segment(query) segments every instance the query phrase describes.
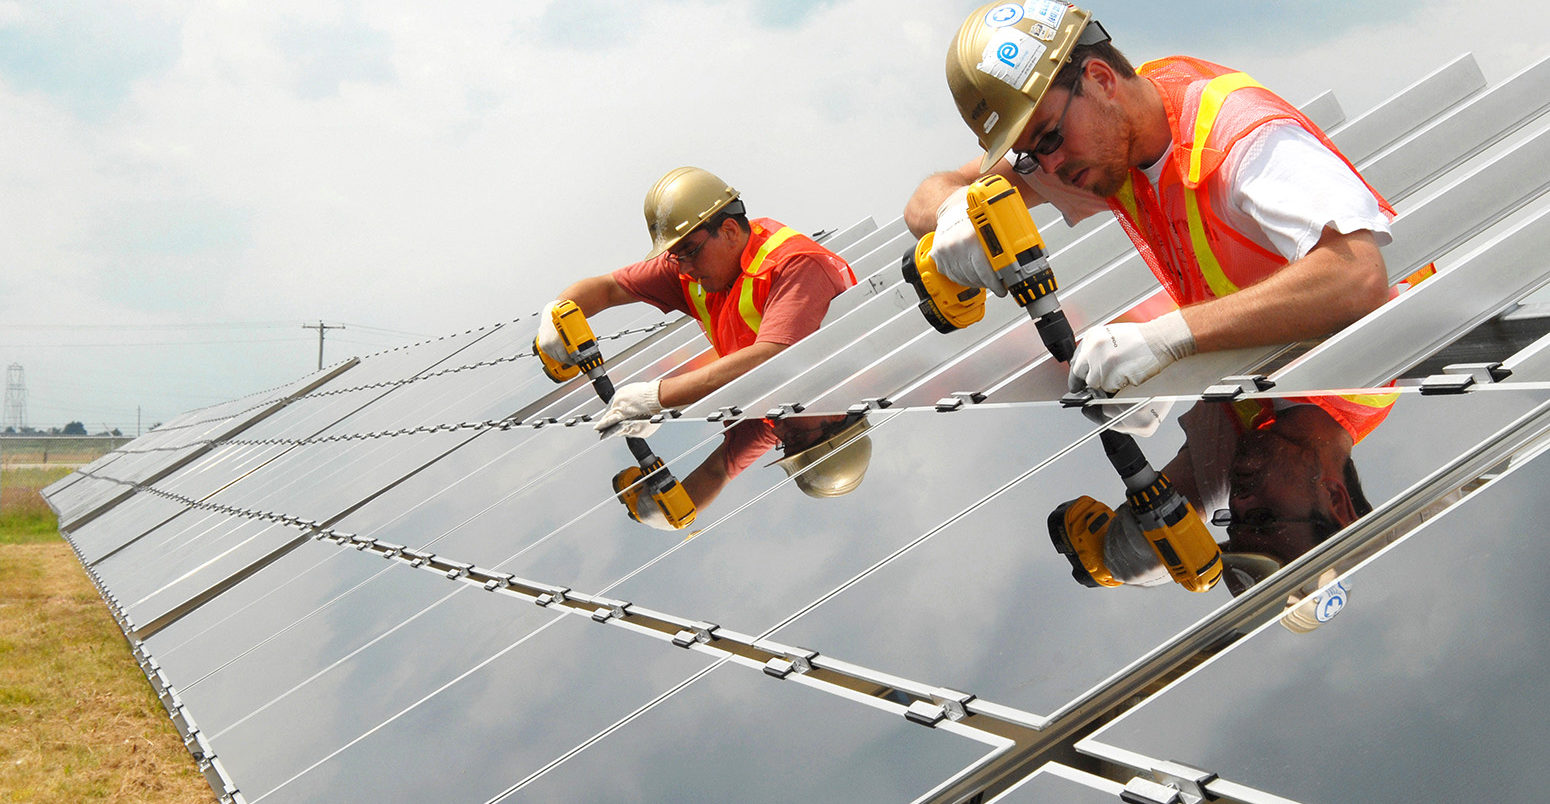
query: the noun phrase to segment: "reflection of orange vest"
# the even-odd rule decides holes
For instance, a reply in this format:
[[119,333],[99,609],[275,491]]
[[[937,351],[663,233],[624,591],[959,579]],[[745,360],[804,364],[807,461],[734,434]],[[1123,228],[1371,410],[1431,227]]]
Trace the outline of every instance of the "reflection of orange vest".
[[[1157,88],[1165,106],[1173,141],[1155,193],[1144,173],[1133,167],[1123,188],[1107,201],[1149,267],[1175,302],[1180,306],[1226,295],[1263,280],[1287,264],[1286,259],[1232,228],[1215,214],[1209,177],[1220,167],[1232,146],[1261,125],[1280,118],[1297,122],[1350,167],[1350,163],[1309,118],[1243,73],[1188,57],[1169,57],[1144,64],[1136,70]],[[1386,201],[1368,185],[1386,214],[1395,214]]]
[[[1359,443],[1386,418],[1398,396],[1398,392],[1379,392],[1367,394],[1329,395],[1290,398],[1286,401],[1313,404],[1326,412],[1352,436],[1354,443]],[[1249,399],[1231,402],[1237,423],[1245,430],[1257,429],[1271,425],[1276,420],[1276,412],[1269,399]]]
[[808,237],[768,217],[750,221],[750,239],[741,256],[742,271],[728,291],[706,293],[698,282],[683,274],[679,277],[686,300],[718,356],[725,356],[755,343],[772,285],[774,270],[786,260],[799,255],[811,255],[818,258],[820,262],[840,270],[846,287],[856,285],[855,275],[843,260]]

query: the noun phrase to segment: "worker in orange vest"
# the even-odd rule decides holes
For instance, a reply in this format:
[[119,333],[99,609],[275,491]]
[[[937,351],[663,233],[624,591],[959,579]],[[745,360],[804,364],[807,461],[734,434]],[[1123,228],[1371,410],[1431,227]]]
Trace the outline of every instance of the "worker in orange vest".
[[1167,57],[1133,68],[1088,11],[1054,0],[1023,3],[994,3],[977,9],[961,26],[948,53],[948,83],[962,116],[986,153],[957,169],[928,176],[908,201],[905,220],[915,234],[936,231],[933,258],[948,279],[1005,293],[967,221],[964,187],[986,172],[1001,174],[1031,203],[1052,202],[1071,224],[1097,212],[1112,212],[1179,309],[1142,323],[1113,323],[1087,331],[1071,361],[1070,390],[1092,387],[1111,393],[1145,381],[1177,359],[1202,351],[1285,343],[1329,334],[1357,320],[1390,298],[1386,270],[1379,248],[1389,242],[1392,209],[1308,117],[1243,73],[1189,57]]
[[[606,274],[584,278],[567,287],[542,313],[536,342],[549,358],[566,365],[570,361],[549,313],[555,303],[569,298],[588,316],[617,305],[642,301],[665,311],[678,310],[696,318],[713,348],[715,359],[674,376],[622,385],[594,427],[630,435],[645,435],[652,428],[645,420],[667,408],[687,406],[749,371],[817,329],[833,297],[857,282],[847,262],[806,236],[770,218],[748,219],[738,191],[711,173],[696,167],[680,167],[664,175],[645,196],[644,213],[654,247],[644,260]],[[779,441],[766,427],[760,438],[738,452],[738,471]]]

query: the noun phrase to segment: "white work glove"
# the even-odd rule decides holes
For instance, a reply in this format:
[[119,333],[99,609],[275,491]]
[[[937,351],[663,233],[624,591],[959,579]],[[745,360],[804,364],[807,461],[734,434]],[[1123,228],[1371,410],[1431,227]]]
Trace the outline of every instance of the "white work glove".
[[1117,418],[1118,420],[1110,429],[1117,432],[1145,438],[1153,435],[1171,410],[1174,401],[1163,399],[1152,399],[1137,407],[1127,404],[1087,404],[1082,409],[1083,415],[1098,425],[1104,425]]
[[976,230],[968,216],[967,203],[968,187],[957,190],[944,200],[937,210],[937,222],[932,245],[931,258],[936,263],[938,272],[949,279],[961,285],[986,288],[998,296],[1005,296],[1007,289],[990,265]]
[[660,426],[647,421],[650,417],[663,411],[659,398],[660,380],[630,383],[618,388],[609,406],[593,427],[604,437],[616,434],[643,438],[654,432]]
[[1171,576],[1159,558],[1157,552],[1146,538],[1130,505],[1127,501],[1117,509],[1105,535],[1104,554],[1104,564],[1115,579],[1127,584],[1143,586],[1152,586],[1171,581]]
[[1154,320],[1139,324],[1125,323],[1106,325],[1092,330],[1083,337],[1071,360],[1068,387],[1074,392],[1087,388],[1099,389],[1110,394],[1130,385],[1138,385],[1154,376],[1172,362],[1196,353],[1197,347],[1193,336],[1180,311],[1175,310]]
[[566,352],[563,340],[553,323],[552,309],[559,304],[561,300],[556,300],[548,303],[540,313],[536,344],[543,353],[552,360],[564,365],[570,365],[570,357]]

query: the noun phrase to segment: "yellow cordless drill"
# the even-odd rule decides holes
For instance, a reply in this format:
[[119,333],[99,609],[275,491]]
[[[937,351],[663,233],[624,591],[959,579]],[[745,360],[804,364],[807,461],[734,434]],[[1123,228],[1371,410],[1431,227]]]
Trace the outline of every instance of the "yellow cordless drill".
[[551,313],[552,321],[572,361],[569,365],[555,361],[540,349],[536,336],[532,351],[541,361],[545,374],[556,383],[566,382],[584,371],[605,403],[612,399],[614,388],[604,369],[604,360],[596,339],[581,308],[570,300],[561,300],[553,308]]
[[[692,523],[697,513],[694,502],[682,485],[665,467],[643,438],[626,437],[625,442],[639,465],[619,472],[613,480],[614,491],[625,504],[632,519],[642,521],[640,514],[642,495],[657,507],[670,527],[683,528]],[[604,360],[596,339],[581,308],[570,300],[563,300],[552,309],[552,320],[571,359],[570,365],[554,361],[539,348],[535,337],[533,352],[540,358],[546,375],[556,382],[564,382],[585,371],[601,400],[606,404],[613,399],[615,388],[604,367]],[[644,483],[635,485],[644,476]]]
[[[1132,435],[1105,430],[1099,433],[1107,456],[1125,484],[1128,502],[1145,539],[1176,583],[1195,593],[1211,589],[1221,576],[1222,564],[1219,547],[1185,496],[1173,488],[1167,476],[1151,467]],[[1088,587],[1121,585],[1107,564],[1105,550],[1116,516],[1114,510],[1092,498],[1084,496],[1058,506],[1048,519],[1048,528],[1055,547],[1071,561],[1073,578]]]
[[[1045,255],[1045,245],[1017,189],[1000,175],[990,175],[973,182],[968,189],[968,212],[990,264],[1018,304],[1028,311],[1048,352],[1058,360],[1068,363],[1075,350],[1074,334],[1059,304],[1056,279]],[[984,317],[985,289],[960,285],[939,273],[931,254],[935,233],[927,233],[903,259],[903,275],[920,297],[919,309],[938,331],[946,333],[969,326]]]

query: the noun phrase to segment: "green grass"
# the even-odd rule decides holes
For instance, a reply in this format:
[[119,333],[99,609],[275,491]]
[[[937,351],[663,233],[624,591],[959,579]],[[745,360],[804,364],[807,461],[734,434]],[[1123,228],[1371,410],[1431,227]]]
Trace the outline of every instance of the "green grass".
[[0,471],[0,544],[26,544],[57,541],[59,537],[56,517],[39,492],[44,488],[70,474],[75,467],[64,466],[40,468],[8,468]]

